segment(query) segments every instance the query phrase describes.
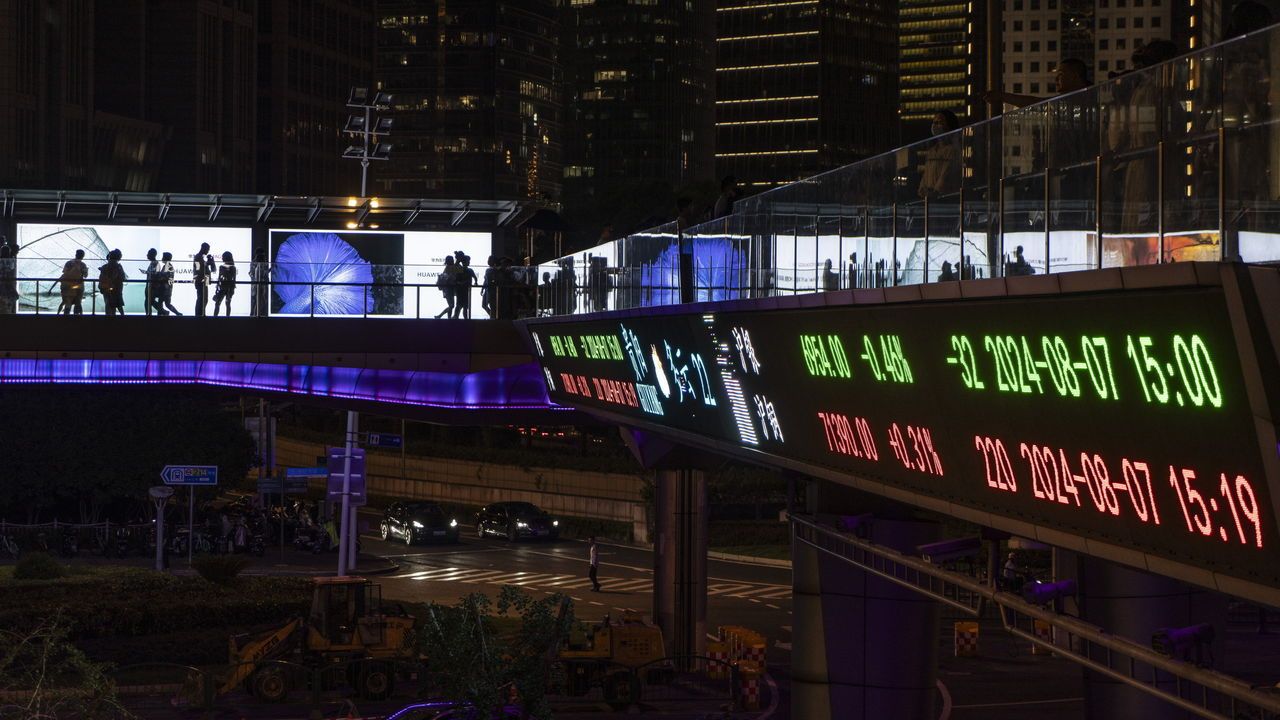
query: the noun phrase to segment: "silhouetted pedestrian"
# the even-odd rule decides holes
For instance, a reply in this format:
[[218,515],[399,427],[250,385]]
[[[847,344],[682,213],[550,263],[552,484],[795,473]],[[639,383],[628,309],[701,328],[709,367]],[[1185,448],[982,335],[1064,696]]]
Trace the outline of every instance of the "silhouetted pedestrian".
[[115,249],[108,253],[107,262],[99,268],[98,288],[103,297],[107,315],[124,315],[123,289],[128,276],[120,262],[122,255],[121,250]]
[[157,250],[154,248],[150,248],[146,255],[149,262],[145,270],[145,314],[150,317],[158,298],[158,294],[157,290],[158,286],[157,275],[159,271],[160,264],[157,258]]
[[83,259],[86,252],[82,249],[76,249],[75,258],[67,261],[63,267],[62,274],[59,279],[61,298],[60,312],[70,315],[74,309],[74,314],[81,315],[83,311],[82,304],[85,283],[89,270]]
[[215,295],[214,296],[215,310],[214,317],[218,316],[221,305],[225,299],[226,316],[231,316],[231,305],[236,287],[237,269],[235,265],[232,253],[225,250],[222,255],[223,264],[219,268]]
[[172,253],[164,252],[161,256],[161,261],[157,275],[157,295],[155,303],[155,307],[161,315],[183,316],[171,303],[175,272],[172,262]]
[[251,315],[258,317],[265,317],[268,313],[269,291],[269,279],[270,271],[264,249],[259,249],[255,255],[250,267],[249,275],[253,285],[251,299]]
[[198,252],[193,258],[193,282],[196,293],[195,310],[194,314],[199,317],[205,316],[207,307],[209,286],[215,269],[215,265],[211,255],[209,255],[210,247],[208,243],[202,243]]
[[17,283],[16,260],[13,256],[11,246],[7,245],[0,245],[0,314],[16,314],[18,296]]
[[452,254],[444,257],[444,266],[437,279],[437,286],[441,291],[446,303],[446,308],[434,317],[437,319],[451,317],[454,309],[459,273],[459,269]]
[[455,306],[452,317],[456,318],[460,317],[471,319],[471,304],[472,288],[478,281],[477,275],[470,267],[470,256],[463,254],[459,252],[457,256],[457,266],[461,269],[457,277],[458,283],[455,289]]

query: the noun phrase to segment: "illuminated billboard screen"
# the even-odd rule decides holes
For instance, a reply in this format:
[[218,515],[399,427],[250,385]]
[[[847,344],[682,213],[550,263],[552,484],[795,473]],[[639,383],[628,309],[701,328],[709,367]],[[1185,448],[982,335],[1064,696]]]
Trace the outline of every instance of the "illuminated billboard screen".
[[1223,289],[1216,287],[1095,295],[618,318],[581,322],[550,320],[526,324],[554,402],[605,411],[621,420],[682,430],[713,441],[879,482],[952,503],[1280,588],[1275,512]]
[[[182,314],[194,314],[196,297],[195,287],[191,282],[194,258],[202,243],[208,243],[216,263],[220,265],[223,252],[232,252],[240,285],[230,301],[231,315],[250,315],[250,292],[248,288],[251,240],[251,230],[247,228],[51,224],[19,224],[17,228],[19,313],[56,312],[61,304],[61,293],[57,279],[62,275],[64,263],[75,256],[76,250],[84,250],[88,277],[82,304],[85,312],[105,312],[105,305],[94,283],[109,251],[118,250],[123,254],[121,263],[128,279],[123,294],[125,314],[145,313],[147,251],[154,248],[159,255],[170,251],[175,275],[170,303]],[[211,286],[206,311],[212,315],[215,289]]]
[[[490,233],[450,232],[339,231],[307,229],[270,231],[272,267],[271,315],[295,316],[304,315],[431,318],[447,309],[444,291],[436,285],[446,257],[459,251],[468,256],[478,284],[483,280],[492,243]],[[481,291],[478,285],[470,290],[471,317],[486,317],[481,307]]]

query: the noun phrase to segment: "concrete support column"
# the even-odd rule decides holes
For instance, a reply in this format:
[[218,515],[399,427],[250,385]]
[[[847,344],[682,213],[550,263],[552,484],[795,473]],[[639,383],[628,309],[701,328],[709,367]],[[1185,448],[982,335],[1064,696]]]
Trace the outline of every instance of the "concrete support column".
[[[1148,646],[1155,631],[1164,628],[1180,628],[1203,623],[1212,624],[1215,630],[1215,639],[1203,648],[1203,662],[1208,663],[1212,657],[1214,667],[1222,667],[1227,613],[1227,598],[1221,594],[1103,560],[1077,556],[1080,617],[1114,634]],[[1086,669],[1084,675],[1086,717],[1093,720],[1144,718],[1189,718],[1194,717],[1144,692]],[[1167,688],[1172,692],[1176,684],[1169,678]],[[1196,660],[1194,654],[1184,659]]]
[[[851,720],[889,718],[935,718],[936,664],[939,614],[936,602],[860,569],[836,557],[793,539],[793,604],[792,717],[814,720]],[[879,514],[859,524],[859,533],[873,543],[914,554],[917,546],[936,540],[940,532],[936,523],[885,514]],[[824,510],[830,512],[829,501],[823,500]],[[838,515],[823,518],[838,523]]]
[[706,655],[707,522],[706,477],[700,469],[657,470],[655,487],[654,588],[654,618],[662,630],[668,655]]

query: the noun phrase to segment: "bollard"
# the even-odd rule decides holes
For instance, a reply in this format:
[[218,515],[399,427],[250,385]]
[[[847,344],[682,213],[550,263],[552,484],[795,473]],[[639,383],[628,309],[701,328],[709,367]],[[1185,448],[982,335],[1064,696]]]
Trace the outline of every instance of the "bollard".
[[954,653],[956,657],[974,657],[978,656],[979,632],[979,623],[972,621],[956,621],[954,625]]
[[707,652],[711,662],[707,663],[707,674],[708,679],[720,680],[729,677],[729,665],[730,657],[728,644],[723,641],[709,641],[707,647]]
[[[1034,618],[1033,623],[1033,632],[1037,638],[1047,642],[1053,643],[1053,628],[1048,622]],[[1032,655],[1053,655],[1052,651],[1035,644],[1033,644],[1031,649]]]
[[746,711],[758,711],[760,706],[760,677],[762,673],[761,667],[754,663],[747,661],[742,661],[737,664],[739,683],[739,700],[741,708]]

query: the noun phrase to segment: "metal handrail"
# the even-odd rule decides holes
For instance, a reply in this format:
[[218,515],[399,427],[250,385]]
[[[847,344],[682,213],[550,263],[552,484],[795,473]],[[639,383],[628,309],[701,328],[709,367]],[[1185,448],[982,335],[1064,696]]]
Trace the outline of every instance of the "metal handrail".
[[[1045,649],[1202,717],[1214,720],[1234,720],[1243,709],[1252,709],[1263,717],[1280,715],[1280,696],[1263,693],[1242,681],[1222,673],[1174,659],[1079,619],[1036,606],[976,578],[942,568],[918,558],[875,544],[801,516],[792,515],[793,535],[797,540],[901,586],[918,592],[976,617],[981,615],[985,603],[992,603],[1000,610],[1001,620],[1006,630]],[[1175,679],[1179,690],[1186,681],[1204,689],[1198,703],[1138,678],[1136,672],[1139,665],[1151,667],[1153,671],[1163,671]],[[1017,627],[1017,615],[1044,622],[1067,637],[1068,643],[1063,646]],[[935,582],[947,587],[962,589],[982,602],[962,603],[934,589]],[[1211,707],[1208,691],[1216,692],[1229,702],[1228,715]],[[1094,646],[1106,651],[1107,663],[1096,661],[1088,651]],[[1128,673],[1114,669],[1114,661],[1127,665]],[[1074,648],[1076,638],[1088,644],[1083,651]]]

